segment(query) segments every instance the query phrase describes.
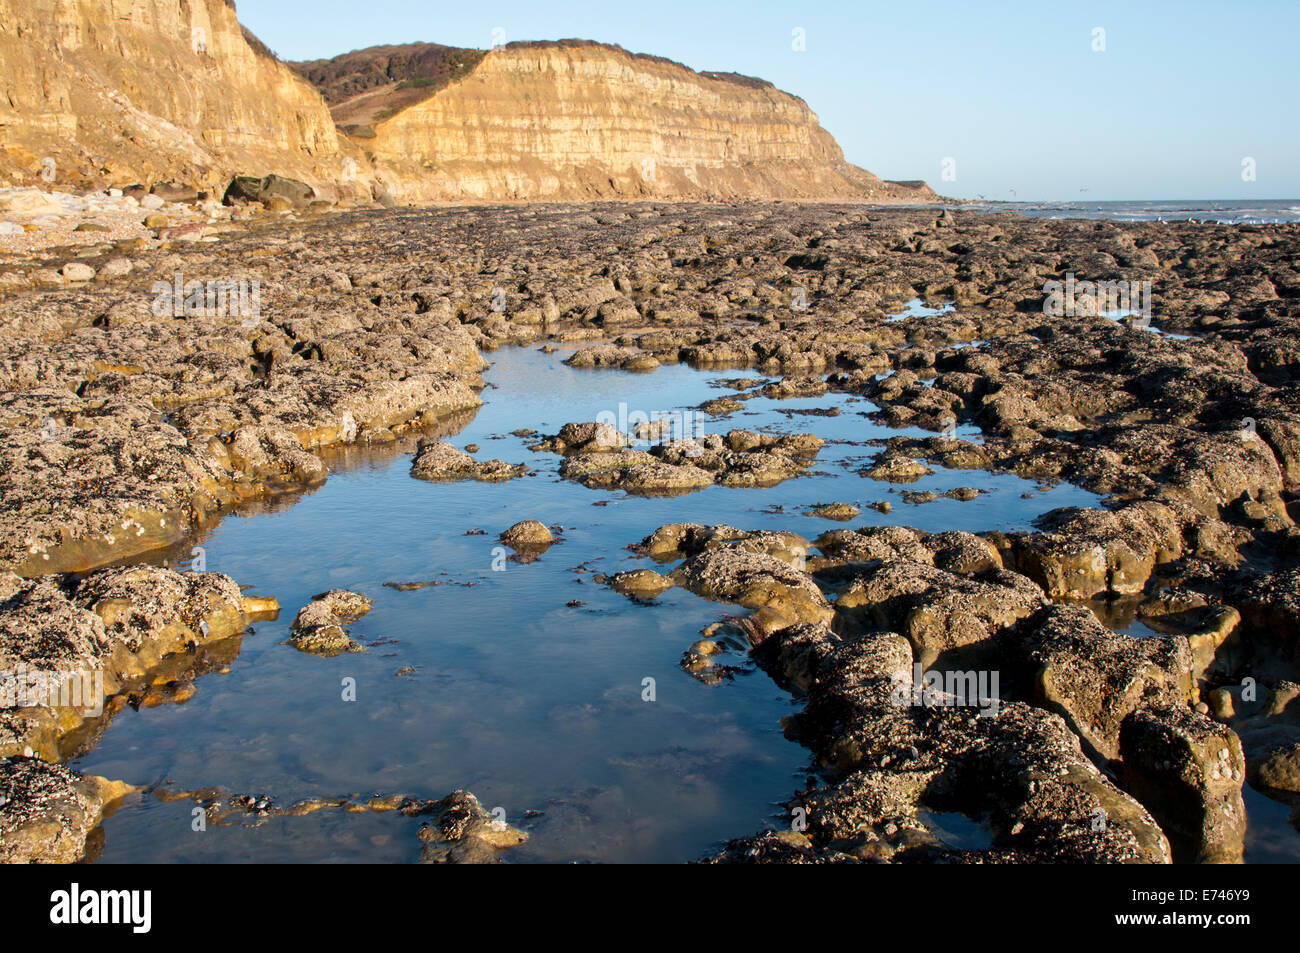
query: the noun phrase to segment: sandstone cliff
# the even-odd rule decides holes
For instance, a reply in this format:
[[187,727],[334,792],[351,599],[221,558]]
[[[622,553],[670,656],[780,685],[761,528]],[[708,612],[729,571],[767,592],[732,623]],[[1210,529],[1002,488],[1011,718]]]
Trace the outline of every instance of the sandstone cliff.
[[765,82],[732,74],[700,73],[668,60],[585,41],[519,43],[485,52],[426,44],[379,47],[315,63],[285,64],[239,24],[232,0],[0,0],[0,184],[92,189],[171,180],[218,194],[235,174],[279,173],[308,181],[322,197],[430,202],[659,198],[667,200],[802,199],[913,202],[935,198],[927,188],[887,182],[845,162],[841,150],[804,102]]
[[240,27],[231,0],[0,0],[0,184],[40,184],[37,177],[47,168],[45,183],[84,186],[176,179],[198,187],[219,188],[236,171],[265,169],[324,183],[341,178],[340,142],[329,113],[318,92]]
[[841,150],[803,101],[761,80],[731,74],[698,73],[678,63],[592,42],[570,41],[512,44],[448,66],[447,47],[428,55],[424,44],[362,51],[329,61],[296,65],[332,99],[335,120],[369,156],[374,172],[398,198],[409,200],[553,200],[634,197],[710,199],[823,199],[915,202],[934,197],[930,191],[887,182],[845,162]]

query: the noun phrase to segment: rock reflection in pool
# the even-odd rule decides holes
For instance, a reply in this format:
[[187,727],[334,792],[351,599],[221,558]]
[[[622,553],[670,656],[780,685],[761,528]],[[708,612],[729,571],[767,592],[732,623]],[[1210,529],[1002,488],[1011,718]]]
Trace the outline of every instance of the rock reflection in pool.
[[[649,374],[566,368],[563,355],[511,348],[494,354],[482,408],[450,442],[481,447],[478,457],[528,463],[537,474],[503,483],[431,483],[410,477],[410,453],[351,451],[322,488],[289,506],[225,519],[202,540],[207,565],[282,603],[280,620],[259,624],[225,674],[205,676],[188,703],[121,713],[98,747],[74,763],[80,770],[140,783],[165,780],[184,790],[210,785],[273,797],[282,805],[304,797],[381,793],[436,798],[463,787],[533,836],[510,861],[678,861],[694,859],[721,841],[776,823],[811,767],[809,752],[782,737],[779,720],[801,704],[749,665],[714,685],[689,677],[679,659],[704,628],[735,611],[675,589],[645,604],[593,583],[591,577],[650,565],[625,549],[664,523],[685,521],[797,532],[810,539],[831,527],[900,522],[931,531],[1025,529],[1036,515],[1057,506],[1094,504],[1096,496],[1065,484],[1044,491],[1015,476],[940,469],[907,488],[941,492],[971,485],[985,492],[970,500],[944,498],[885,514],[869,506],[895,489],[855,473],[879,450],[862,442],[898,434],[866,419],[873,405],[842,393],[784,400],[755,397],[708,429],[814,433],[828,440],[810,474],[767,489],[711,488],[676,498],[641,498],[585,488],[558,478],[559,456],[528,450],[538,437],[510,435],[523,427],[554,435],[565,422],[595,420],[601,412],[681,410],[731,391],[709,383],[754,374],[669,366]],[[104,861],[405,861],[419,858],[418,820],[392,815],[332,813],[274,820],[256,828],[191,829],[190,805],[143,798],[128,803],[105,823]],[[297,610],[317,594],[336,587],[366,594],[375,608],[349,630],[367,651],[330,658],[306,656],[281,643]],[[526,518],[563,528],[562,539],[530,563],[497,559],[498,533]],[[847,525],[809,515],[812,505],[832,500],[859,504],[862,515]],[[836,416],[780,413],[834,406]],[[355,679],[356,701],[343,701],[343,679]],[[654,678],[654,701],[643,700],[643,682]],[[442,582],[411,589],[386,583]]]

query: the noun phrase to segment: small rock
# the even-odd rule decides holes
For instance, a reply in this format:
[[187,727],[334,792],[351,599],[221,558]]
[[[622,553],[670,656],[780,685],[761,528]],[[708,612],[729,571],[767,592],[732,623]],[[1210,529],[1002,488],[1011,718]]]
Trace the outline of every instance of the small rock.
[[130,260],[122,258],[115,258],[104,264],[99,270],[97,277],[100,281],[127,276],[133,269],[133,264]]
[[819,504],[808,512],[813,516],[839,521],[847,521],[856,518],[860,512],[858,507],[845,503],[831,503],[827,504]]
[[500,535],[501,541],[515,549],[549,546],[555,542],[555,538],[547,526],[537,520],[525,520],[515,524]]
[[643,599],[655,598],[675,585],[672,581],[650,569],[639,569],[617,574],[605,580],[610,587],[621,593]]
[[500,482],[523,476],[529,471],[526,464],[513,465],[500,460],[479,461],[445,441],[434,441],[420,443],[419,452],[412,463],[411,474],[416,478],[434,481],[476,480],[487,482]]
[[287,643],[303,652],[326,657],[332,657],[348,652],[362,652],[365,648],[350,637],[341,625],[354,622],[369,612],[373,604],[370,599],[358,593],[336,589],[316,596],[311,603],[301,609],[291,626],[291,637]]

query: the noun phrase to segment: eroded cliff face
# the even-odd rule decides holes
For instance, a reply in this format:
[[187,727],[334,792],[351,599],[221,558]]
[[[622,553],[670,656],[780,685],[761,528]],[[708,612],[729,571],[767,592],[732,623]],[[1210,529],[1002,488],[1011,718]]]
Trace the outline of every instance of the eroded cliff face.
[[341,179],[344,168],[333,120],[316,90],[242,30],[230,0],[0,0],[0,184],[40,184],[40,174],[52,166],[43,179],[50,186],[144,183],[173,179],[200,187],[220,188],[234,172],[273,170],[322,184]]
[[887,182],[845,162],[840,149],[804,102],[763,81],[729,74],[699,73],[667,60],[581,40],[515,44],[486,52],[422,44],[376,48],[290,68],[240,26],[232,0],[0,0],[0,184],[89,189],[173,181],[219,194],[234,175],[276,173],[306,180],[322,198],[410,202],[628,199],[813,199],[885,202],[932,200],[930,191]]
[[712,199],[823,199],[918,202],[933,194],[886,182],[844,161],[841,150],[805,103],[765,82],[732,74],[700,73],[662,58],[631,54],[620,48],[578,41],[515,44],[489,51],[469,72],[411,105],[411,82],[368,90],[333,107],[335,119],[373,159],[375,171],[397,198],[411,200],[554,200],[632,197]]

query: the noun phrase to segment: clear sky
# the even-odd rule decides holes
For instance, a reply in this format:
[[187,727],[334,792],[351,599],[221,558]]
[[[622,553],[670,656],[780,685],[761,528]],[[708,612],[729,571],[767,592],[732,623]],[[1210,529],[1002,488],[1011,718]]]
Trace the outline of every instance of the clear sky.
[[814,4],[760,0],[598,0],[237,0],[240,19],[283,59],[316,59],[378,44],[423,41],[486,49],[499,40],[585,38],[674,59],[699,70],[732,71],[759,76],[805,99],[853,162],[887,179],[924,179],[945,195],[1030,200],[1191,199],[1300,199],[1300,53],[1300,0],[1130,0],[1124,2],[905,0],[823,0]]

